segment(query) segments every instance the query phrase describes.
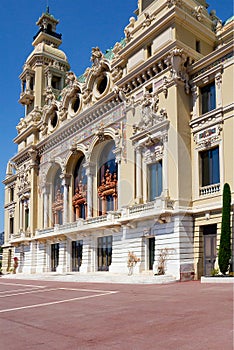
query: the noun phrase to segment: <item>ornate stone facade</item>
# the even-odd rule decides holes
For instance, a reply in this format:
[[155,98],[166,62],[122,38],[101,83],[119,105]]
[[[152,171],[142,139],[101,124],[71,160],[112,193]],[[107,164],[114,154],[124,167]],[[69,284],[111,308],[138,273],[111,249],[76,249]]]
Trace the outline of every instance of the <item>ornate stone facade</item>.
[[[207,263],[208,257],[204,248],[208,243],[208,233],[215,235],[216,248],[219,244],[221,212],[221,190],[224,183],[229,182],[233,190],[234,186],[233,161],[230,157],[230,151],[233,147],[233,96],[231,92],[233,56],[231,23],[222,26],[215,13],[208,14],[206,2],[201,0],[187,2],[179,0],[168,0],[163,3],[156,1],[139,1],[137,16],[130,18],[129,23],[123,30],[125,37],[104,54],[97,46],[91,49],[91,64],[80,77],[70,69],[66,55],[60,49],[61,35],[56,32],[58,21],[47,12],[42,15],[37,23],[40,28],[33,41],[34,50],[27,59],[20,77],[22,86],[19,102],[25,106],[25,117],[20,119],[15,140],[18,146],[18,152],[8,163],[5,181],[5,235],[3,269],[8,272],[11,267],[10,251],[20,260],[19,272],[73,271],[90,272],[108,270],[113,273],[128,273],[127,263],[128,251],[133,251],[141,260],[134,268],[134,274],[149,270],[158,271],[160,250],[171,249],[167,258],[166,273],[181,279],[199,277],[213,269],[216,255],[211,256],[212,264]],[[74,265],[79,259],[79,266]]]

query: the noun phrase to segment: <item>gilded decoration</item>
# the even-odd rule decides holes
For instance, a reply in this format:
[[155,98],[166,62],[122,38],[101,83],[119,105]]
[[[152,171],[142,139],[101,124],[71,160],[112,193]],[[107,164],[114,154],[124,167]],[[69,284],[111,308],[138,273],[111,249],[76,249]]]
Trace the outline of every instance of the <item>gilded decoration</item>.
[[81,217],[81,209],[84,204],[85,208],[85,218],[86,216],[87,196],[87,185],[82,184],[82,182],[81,180],[78,186],[75,190],[75,194],[72,198],[72,202],[73,206],[75,209],[76,216],[76,220]]
[[59,213],[63,211],[63,194],[62,194],[60,189],[58,189],[55,196],[55,199],[52,205],[52,210],[54,217],[54,224],[58,224],[59,222]]
[[102,180],[101,184],[98,188],[98,196],[101,198],[102,202],[102,213],[103,215],[106,214],[107,195],[113,197],[114,203],[114,210],[117,210],[117,195],[118,197],[117,191],[117,187],[118,183],[117,179],[117,175],[116,173],[112,174],[110,173],[109,169],[107,169],[104,177]]

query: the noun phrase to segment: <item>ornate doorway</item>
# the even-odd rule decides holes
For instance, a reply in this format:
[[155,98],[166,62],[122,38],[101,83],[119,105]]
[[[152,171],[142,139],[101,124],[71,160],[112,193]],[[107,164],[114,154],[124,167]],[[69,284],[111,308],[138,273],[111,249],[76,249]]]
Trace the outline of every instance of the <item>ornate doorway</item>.
[[204,247],[204,275],[206,276],[210,276],[211,272],[214,268],[217,254],[216,253],[216,245],[217,229],[217,225],[215,224],[213,225],[207,225],[203,226]]
[[72,244],[72,271],[77,272],[80,270],[80,267],[82,263],[82,259],[83,241],[81,240],[77,241],[73,241]]
[[111,265],[112,259],[112,236],[106,236],[104,237],[99,237],[98,240],[98,271],[109,271],[109,266]]

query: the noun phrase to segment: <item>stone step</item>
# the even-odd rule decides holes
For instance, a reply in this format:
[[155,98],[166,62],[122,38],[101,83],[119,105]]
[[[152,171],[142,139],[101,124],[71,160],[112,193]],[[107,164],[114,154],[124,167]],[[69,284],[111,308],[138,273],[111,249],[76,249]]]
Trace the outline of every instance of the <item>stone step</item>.
[[34,274],[26,274],[22,273],[18,274],[9,274],[2,276],[5,278],[33,280],[45,280],[71,282],[82,282],[105,283],[109,283],[132,284],[161,284],[177,282],[176,281],[175,277],[168,275],[157,276],[153,275],[141,274],[129,275],[131,276],[120,274],[111,274],[107,272],[86,273],[84,274],[77,272],[62,273],[50,272],[52,273]]

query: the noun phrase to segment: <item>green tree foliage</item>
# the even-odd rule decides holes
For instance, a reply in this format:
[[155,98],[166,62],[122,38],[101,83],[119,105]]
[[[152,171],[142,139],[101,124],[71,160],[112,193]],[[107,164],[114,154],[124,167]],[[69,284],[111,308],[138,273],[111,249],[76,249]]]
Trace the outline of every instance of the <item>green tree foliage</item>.
[[229,184],[225,183],[223,190],[223,200],[222,219],[221,236],[220,240],[220,244],[218,258],[218,262],[221,273],[225,274],[228,270],[229,264],[231,257],[231,228],[230,224],[231,202],[231,193]]

